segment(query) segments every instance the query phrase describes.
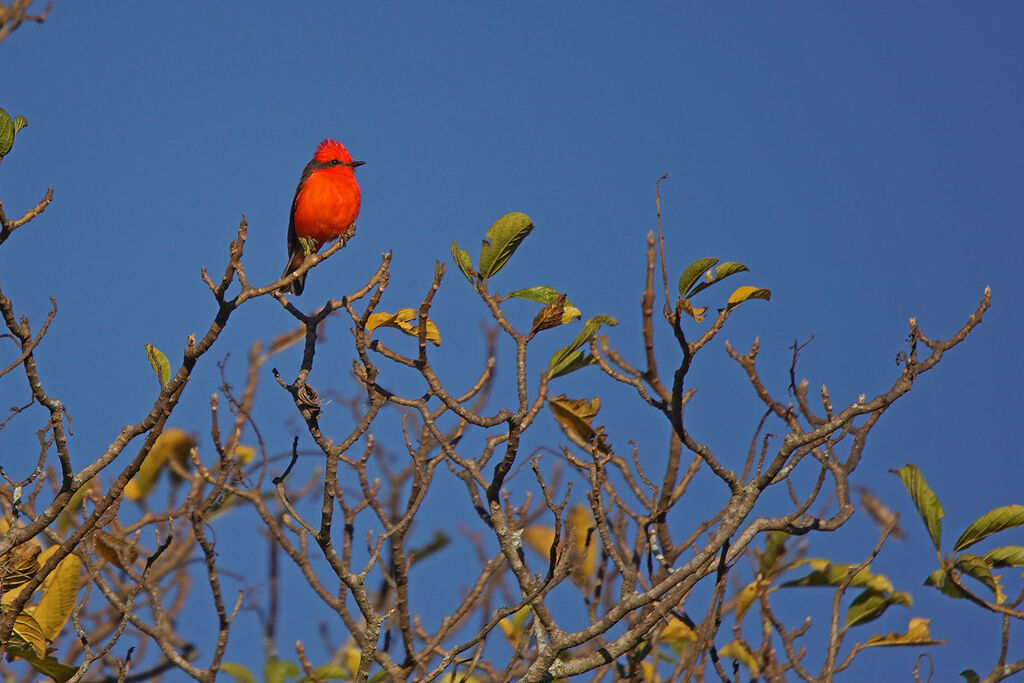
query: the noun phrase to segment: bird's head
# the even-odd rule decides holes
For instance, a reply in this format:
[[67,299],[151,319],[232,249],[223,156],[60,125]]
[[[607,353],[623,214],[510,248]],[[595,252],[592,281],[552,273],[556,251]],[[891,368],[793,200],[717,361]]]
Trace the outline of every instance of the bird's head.
[[321,142],[314,157],[314,161],[324,164],[336,162],[340,165],[354,168],[366,162],[359,161],[353,161],[352,157],[346,148],[340,143],[332,139],[327,138]]

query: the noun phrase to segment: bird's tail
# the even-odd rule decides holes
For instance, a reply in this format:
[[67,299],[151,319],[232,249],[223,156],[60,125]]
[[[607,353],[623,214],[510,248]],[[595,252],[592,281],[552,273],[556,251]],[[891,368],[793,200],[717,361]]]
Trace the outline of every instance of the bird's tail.
[[[301,266],[304,260],[304,256],[301,252],[290,254],[288,263],[284,271],[281,276],[282,278],[287,276],[294,272],[297,268]],[[285,290],[297,296],[302,294],[306,278],[306,273],[304,273],[294,280]]]

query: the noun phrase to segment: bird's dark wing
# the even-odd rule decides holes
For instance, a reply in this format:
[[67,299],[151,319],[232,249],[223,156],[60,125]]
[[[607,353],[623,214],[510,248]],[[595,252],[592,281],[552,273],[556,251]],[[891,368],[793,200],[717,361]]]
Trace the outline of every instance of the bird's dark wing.
[[[304,169],[294,195],[289,218],[289,224],[287,236],[287,248],[288,260],[284,271],[281,277],[285,277],[300,265],[305,256],[305,252],[297,237],[295,229],[295,214],[299,193],[307,180],[315,170],[324,166],[312,159]],[[296,295],[301,294],[304,288],[305,274],[293,282],[290,291]],[[298,263],[295,262],[298,254]]]

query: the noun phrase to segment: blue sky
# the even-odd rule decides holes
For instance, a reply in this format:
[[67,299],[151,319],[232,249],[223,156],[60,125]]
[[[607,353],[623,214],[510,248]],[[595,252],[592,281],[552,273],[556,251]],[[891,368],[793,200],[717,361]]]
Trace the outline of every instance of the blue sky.
[[[267,284],[283,267],[288,209],[300,171],[323,137],[336,137],[360,160],[363,208],[355,241],[312,274],[300,304],[308,308],[363,284],[385,249],[395,250],[387,310],[416,304],[453,238],[472,251],[493,220],[513,209],[529,213],[537,227],[500,279],[500,290],[545,283],[565,291],[584,314],[610,313],[622,323],[608,334],[629,358],[640,359],[639,308],[645,234],[654,227],[654,183],[663,173],[662,210],[670,273],[707,254],[746,263],[754,273],[741,283],[772,288],[773,301],[747,303],[730,321],[724,335],[741,349],[760,336],[764,377],[780,395],[786,390],[790,343],[814,335],[797,372],[841,402],[885,389],[898,373],[894,360],[914,315],[929,336],[949,337],[991,285],[994,305],[981,327],[881,420],[857,477],[903,513],[910,540],[888,544],[877,567],[919,600],[912,612],[892,610],[872,632],[903,630],[910,615],[933,615],[933,634],[958,643],[931,651],[940,672],[989,667],[996,656],[997,619],[925,592],[931,546],[890,468],[917,462],[944,504],[949,538],[991,506],[1021,502],[1017,404],[1024,368],[1014,348],[1024,331],[1019,300],[1024,204],[1024,7],[1016,3],[787,4],[607,3],[425,4],[249,3],[232,8],[204,3],[58,3],[44,26],[26,25],[0,46],[0,106],[30,121],[0,168],[0,197],[9,216],[21,213],[53,186],[54,205],[0,250],[3,292],[38,326],[53,295],[61,308],[39,357],[44,381],[72,412],[77,463],[88,462],[125,424],[142,418],[156,392],[142,345],[151,342],[176,359],[188,334],[204,331],[214,311],[199,266],[220,272],[243,211],[250,222],[245,264],[251,280]],[[691,414],[701,438],[740,459],[761,410],[719,341],[693,371],[701,392]],[[290,317],[269,299],[240,311],[189,387],[173,423],[208,438],[208,397],[220,383],[215,362],[230,354],[228,370],[240,384],[245,350],[254,339],[268,340],[293,326]],[[461,382],[480,366],[479,324],[487,313],[452,269],[433,311],[446,341],[434,357],[444,377]],[[565,380],[565,393],[611,392],[604,416],[614,443],[625,449],[637,405],[590,370]],[[352,393],[347,326],[339,320],[329,331],[317,385]],[[261,415],[277,453],[286,451],[295,429],[285,396],[267,375],[261,387]],[[845,534],[813,539],[814,553],[859,562],[875,542],[871,523],[856,519]],[[40,415],[14,421],[3,433],[5,470],[33,451]],[[868,653],[857,671],[910,671],[914,652]],[[25,403],[26,389],[9,380],[0,384],[0,408]],[[226,555],[252,530],[239,523],[222,536]],[[297,604],[283,613],[283,624],[308,634]],[[563,338],[552,336],[536,354],[537,370]],[[285,354],[276,365],[293,373],[299,357]],[[229,658],[249,658],[239,643]],[[518,308],[526,325],[534,310]],[[663,364],[673,359],[666,337]]]

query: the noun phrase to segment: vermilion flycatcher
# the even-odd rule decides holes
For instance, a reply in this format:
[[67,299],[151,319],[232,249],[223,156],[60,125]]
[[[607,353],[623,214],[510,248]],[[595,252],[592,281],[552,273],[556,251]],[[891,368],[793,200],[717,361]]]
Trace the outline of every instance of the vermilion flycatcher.
[[[282,277],[287,276],[301,266],[307,254],[318,252],[324,244],[344,234],[354,223],[360,211],[361,197],[360,189],[354,174],[354,168],[366,162],[354,160],[342,144],[332,139],[325,139],[319,146],[313,158],[304,169],[294,197],[291,209],[287,242],[289,260]],[[290,291],[298,296],[304,289],[305,273],[291,284]]]

